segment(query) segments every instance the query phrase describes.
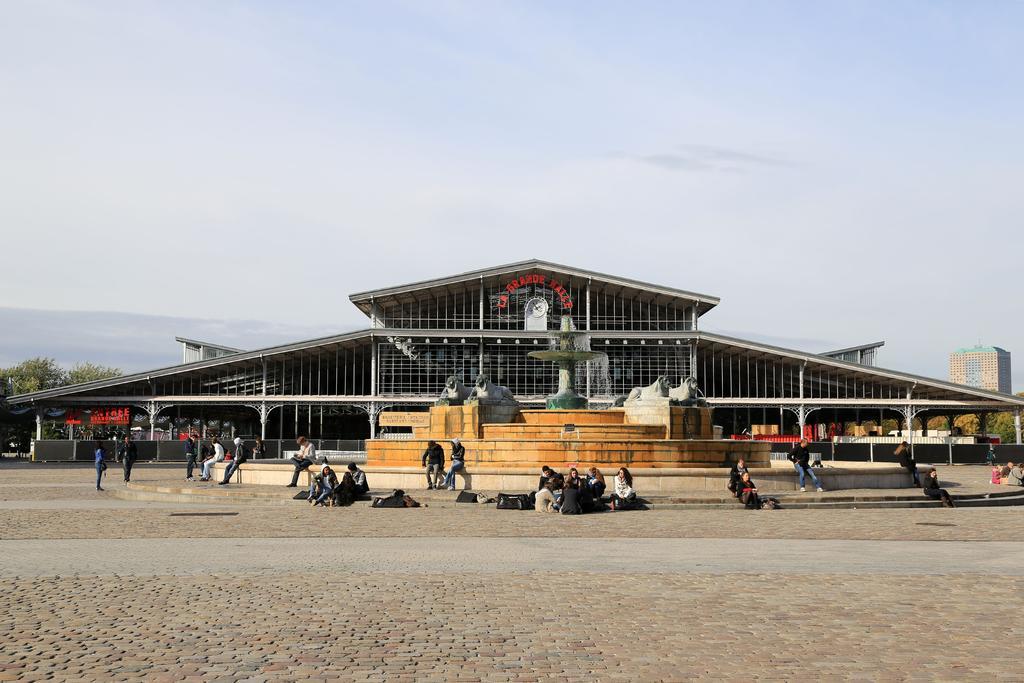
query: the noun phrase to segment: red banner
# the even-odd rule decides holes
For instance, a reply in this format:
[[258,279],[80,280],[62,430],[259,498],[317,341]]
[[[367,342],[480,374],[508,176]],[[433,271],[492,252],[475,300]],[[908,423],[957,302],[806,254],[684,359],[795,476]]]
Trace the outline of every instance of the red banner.
[[72,425],[129,425],[131,417],[130,408],[126,407],[118,408],[98,408],[87,411],[76,409],[70,409],[66,411],[65,424]]

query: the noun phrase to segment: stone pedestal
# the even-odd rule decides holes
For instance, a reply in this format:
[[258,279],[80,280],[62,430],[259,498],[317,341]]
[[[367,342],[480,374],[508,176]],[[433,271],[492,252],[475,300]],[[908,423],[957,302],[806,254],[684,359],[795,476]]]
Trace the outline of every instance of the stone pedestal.
[[492,404],[482,403],[468,403],[461,405],[434,406],[430,408],[430,426],[413,428],[413,432],[415,439],[428,439],[438,441],[454,439],[476,439],[482,437],[482,424],[505,424],[515,422],[519,416],[519,406],[506,403]]
[[667,439],[714,439],[714,433],[710,408],[673,406],[668,398],[647,401],[627,402],[624,408],[625,424],[665,425]]

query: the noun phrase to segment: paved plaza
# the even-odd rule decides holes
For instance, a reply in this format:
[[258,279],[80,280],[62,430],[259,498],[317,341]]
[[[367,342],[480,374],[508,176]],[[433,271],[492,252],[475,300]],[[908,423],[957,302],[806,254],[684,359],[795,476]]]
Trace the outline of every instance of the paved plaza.
[[[0,465],[0,625],[6,635],[0,655],[0,680],[258,681],[263,680],[682,680],[691,678],[792,680],[1021,679],[1012,658],[996,654],[1024,636],[1013,597],[1024,588],[1024,542],[1015,540],[1020,510],[1010,508],[851,510],[660,510],[568,517],[467,506],[402,510],[312,509],[305,505],[213,505],[126,501],[92,490],[90,467]],[[179,469],[141,465],[134,478],[139,481],[172,481]],[[980,471],[956,468],[948,477],[975,491]]]

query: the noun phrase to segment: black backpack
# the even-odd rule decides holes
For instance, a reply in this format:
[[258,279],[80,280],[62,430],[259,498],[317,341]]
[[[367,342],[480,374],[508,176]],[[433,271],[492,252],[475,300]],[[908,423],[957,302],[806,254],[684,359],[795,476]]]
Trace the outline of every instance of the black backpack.
[[499,493],[497,498],[496,509],[515,510],[530,510],[534,507],[531,503],[531,494],[515,494]]

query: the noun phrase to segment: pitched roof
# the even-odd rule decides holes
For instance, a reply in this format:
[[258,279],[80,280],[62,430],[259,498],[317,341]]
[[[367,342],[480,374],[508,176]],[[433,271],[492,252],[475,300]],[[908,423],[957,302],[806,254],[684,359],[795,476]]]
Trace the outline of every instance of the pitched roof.
[[699,314],[703,314],[721,302],[718,297],[607,274],[555,263],[539,259],[531,259],[523,261],[470,271],[446,277],[437,278],[350,294],[350,300],[366,313],[369,309],[369,301],[373,298],[381,298],[409,292],[476,280],[524,270],[529,268],[540,269],[547,269],[582,278],[587,278],[675,298],[689,299],[698,303]]

